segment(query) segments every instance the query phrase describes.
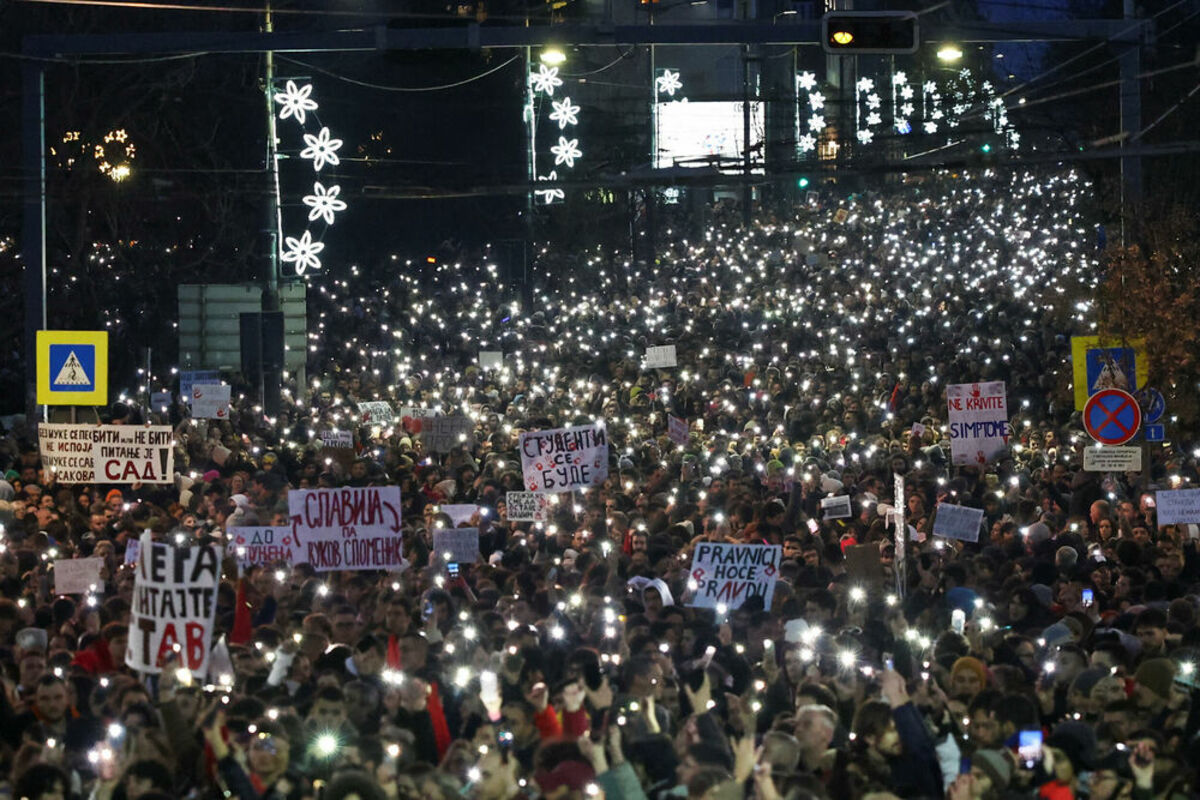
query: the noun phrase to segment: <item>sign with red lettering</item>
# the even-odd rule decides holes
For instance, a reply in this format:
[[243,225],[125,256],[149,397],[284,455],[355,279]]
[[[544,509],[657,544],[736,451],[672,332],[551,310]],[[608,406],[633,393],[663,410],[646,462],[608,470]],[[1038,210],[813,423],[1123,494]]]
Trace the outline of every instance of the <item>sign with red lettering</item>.
[[607,432],[603,424],[527,432],[520,435],[519,440],[525,489],[531,492],[561,493],[602,484],[608,476],[608,451]]
[[227,532],[234,553],[242,566],[274,564],[280,562],[292,564],[302,561],[290,527],[283,526],[265,527],[230,527]]
[[220,580],[222,548],[214,545],[198,545],[182,548],[152,541],[148,533],[142,536],[138,563],[136,568],[126,665],[140,672],[159,675],[163,661],[174,651],[178,654],[178,666],[187,668],[196,676],[205,676],[207,670],[215,618],[217,590]]
[[297,550],[297,561],[308,562],[318,571],[373,569],[382,570],[396,570],[402,567],[401,497],[399,486],[382,487],[353,487],[289,491],[288,500],[292,539]]
[[737,609],[751,597],[760,596],[764,599],[764,610],[770,610],[783,549],[776,545],[740,544],[700,542],[695,549],[687,586],[691,596],[690,607]]
[[996,456],[1007,448],[1010,431],[1008,420],[1006,387],[1003,381],[947,385],[948,416],[952,463],[956,465],[974,464],[982,466],[992,461]]
[[38,428],[39,444],[44,466],[53,471],[59,483],[124,483],[173,484],[173,431],[170,425],[88,425],[39,423]]

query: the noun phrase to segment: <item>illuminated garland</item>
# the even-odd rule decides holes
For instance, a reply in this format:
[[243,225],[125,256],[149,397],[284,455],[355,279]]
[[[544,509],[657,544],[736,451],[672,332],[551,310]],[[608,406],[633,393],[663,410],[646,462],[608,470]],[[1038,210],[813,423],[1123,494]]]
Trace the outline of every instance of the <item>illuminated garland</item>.
[[[583,157],[578,138],[570,138],[562,133],[569,126],[577,126],[580,107],[572,102],[570,97],[565,96],[560,100],[553,100],[556,89],[562,86],[564,82],[558,75],[558,68],[540,64],[537,71],[530,70],[528,81],[529,88],[524,114],[524,118],[529,128],[531,167],[531,176],[537,181],[555,181],[559,180],[558,167],[574,169],[576,160]],[[552,112],[548,114],[549,120],[557,125],[560,132],[557,143],[548,149],[554,157],[554,169],[543,175],[537,174],[537,151],[536,147],[537,125],[536,99],[539,93],[551,99]],[[535,195],[546,205],[565,199],[565,192],[560,188],[533,190]]]
[[[313,89],[311,83],[300,87],[292,80],[287,80],[284,89],[274,89],[274,101],[279,104],[278,116],[280,120],[294,119],[301,127],[304,147],[299,154],[301,158],[311,161],[315,173],[320,173],[325,166],[336,166],[340,164],[338,152],[343,145],[343,140],[334,138],[328,127],[321,126],[313,114],[315,133],[308,132],[309,112],[317,111],[318,105],[311,97]],[[319,270],[323,267],[319,256],[325,248],[324,242],[314,237],[312,227],[307,227],[299,237],[282,236],[283,244],[280,255],[281,261],[295,265],[295,275],[300,276],[311,270]],[[333,225],[337,214],[346,210],[347,205],[340,197],[340,185],[327,185],[315,179],[311,193],[301,199],[309,209],[307,223],[323,222],[325,229]]]

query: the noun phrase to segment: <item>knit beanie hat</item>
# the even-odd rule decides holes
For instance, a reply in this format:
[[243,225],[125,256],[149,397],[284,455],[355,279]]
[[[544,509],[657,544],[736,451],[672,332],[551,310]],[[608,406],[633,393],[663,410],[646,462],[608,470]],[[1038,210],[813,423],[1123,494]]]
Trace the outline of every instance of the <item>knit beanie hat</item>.
[[951,678],[962,670],[972,671],[976,673],[982,686],[988,686],[988,672],[984,663],[978,659],[970,656],[963,656],[956,660],[953,665],[951,671]]
[[1175,674],[1175,664],[1171,659],[1163,658],[1156,658],[1147,660],[1140,665],[1135,675],[1135,679],[1138,684],[1145,687],[1161,698],[1168,699]]
[[1061,750],[1071,762],[1076,773],[1090,769],[1094,762],[1096,747],[1095,731],[1093,727],[1083,722],[1071,720],[1061,723],[1056,727],[1045,745]]
[[978,766],[991,778],[995,792],[1003,792],[1007,787],[1011,779],[1013,768],[1009,757],[1003,752],[993,749],[982,749],[971,755],[971,767]]

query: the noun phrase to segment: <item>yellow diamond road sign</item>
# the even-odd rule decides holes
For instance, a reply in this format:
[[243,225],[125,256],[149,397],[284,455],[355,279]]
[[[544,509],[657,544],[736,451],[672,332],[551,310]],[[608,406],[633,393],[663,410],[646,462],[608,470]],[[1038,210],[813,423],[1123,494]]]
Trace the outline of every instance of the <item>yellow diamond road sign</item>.
[[45,405],[107,405],[108,331],[44,331],[37,332],[37,403]]

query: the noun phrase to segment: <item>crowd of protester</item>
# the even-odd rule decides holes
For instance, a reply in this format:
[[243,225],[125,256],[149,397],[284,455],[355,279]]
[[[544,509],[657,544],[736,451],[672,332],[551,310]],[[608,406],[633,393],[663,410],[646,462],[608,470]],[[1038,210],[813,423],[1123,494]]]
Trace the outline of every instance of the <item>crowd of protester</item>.
[[[1197,527],[1156,524],[1155,491],[1195,485],[1197,459],[1177,442],[1148,447],[1144,471],[1113,475],[1082,470],[1083,433],[1069,393],[1069,337],[1091,319],[1078,294],[1099,268],[1084,182],[1074,174],[956,174],[866,195],[818,197],[743,230],[721,205],[699,236],[667,231],[657,264],[631,264],[597,253],[544,252],[535,290],[503,285],[487,262],[409,263],[311,278],[310,387],[289,386],[287,410],[273,418],[242,397],[228,420],[191,420],[181,399],[165,415],[176,426],[175,485],[60,485],[40,463],[35,430],[18,424],[3,441],[7,480],[0,482],[0,643],[5,682],[0,704],[4,791],[17,800],[162,800],[175,797],[483,800],[920,798],[1178,798],[1197,792]],[[228,542],[231,527],[288,524],[288,488],[400,485],[405,570],[315,573],[308,564],[242,564]],[[167,658],[152,677],[125,667],[135,572],[124,551],[144,533],[166,542],[227,545],[210,675],[192,675]],[[608,427],[611,464],[604,484],[559,497],[545,523],[509,521],[505,493],[522,490],[518,433],[600,420]],[[691,552],[700,541],[781,545],[783,557],[774,594],[721,610],[689,606]],[[1010,407],[1010,447],[990,464],[951,465],[946,434],[945,385],[1003,379]],[[441,505],[477,506],[462,525],[479,528],[481,559],[452,573],[431,548],[432,530],[454,524]],[[408,407],[472,414],[475,434],[448,454],[429,454]],[[55,596],[52,570],[64,558],[102,556],[104,585],[87,595]],[[939,502],[984,509],[977,543],[932,536]],[[125,402],[103,412],[105,421],[139,424],[164,415]],[[352,430],[355,449],[348,459],[321,447],[322,432]],[[677,367],[643,369],[645,347],[675,344]],[[357,403],[384,399],[398,411],[394,421],[364,422]],[[849,495],[850,517],[825,519],[822,498]],[[688,421],[687,445],[667,439],[668,415]],[[502,367],[480,368],[479,351],[501,351]],[[897,553],[896,507],[903,506],[906,534]]]

